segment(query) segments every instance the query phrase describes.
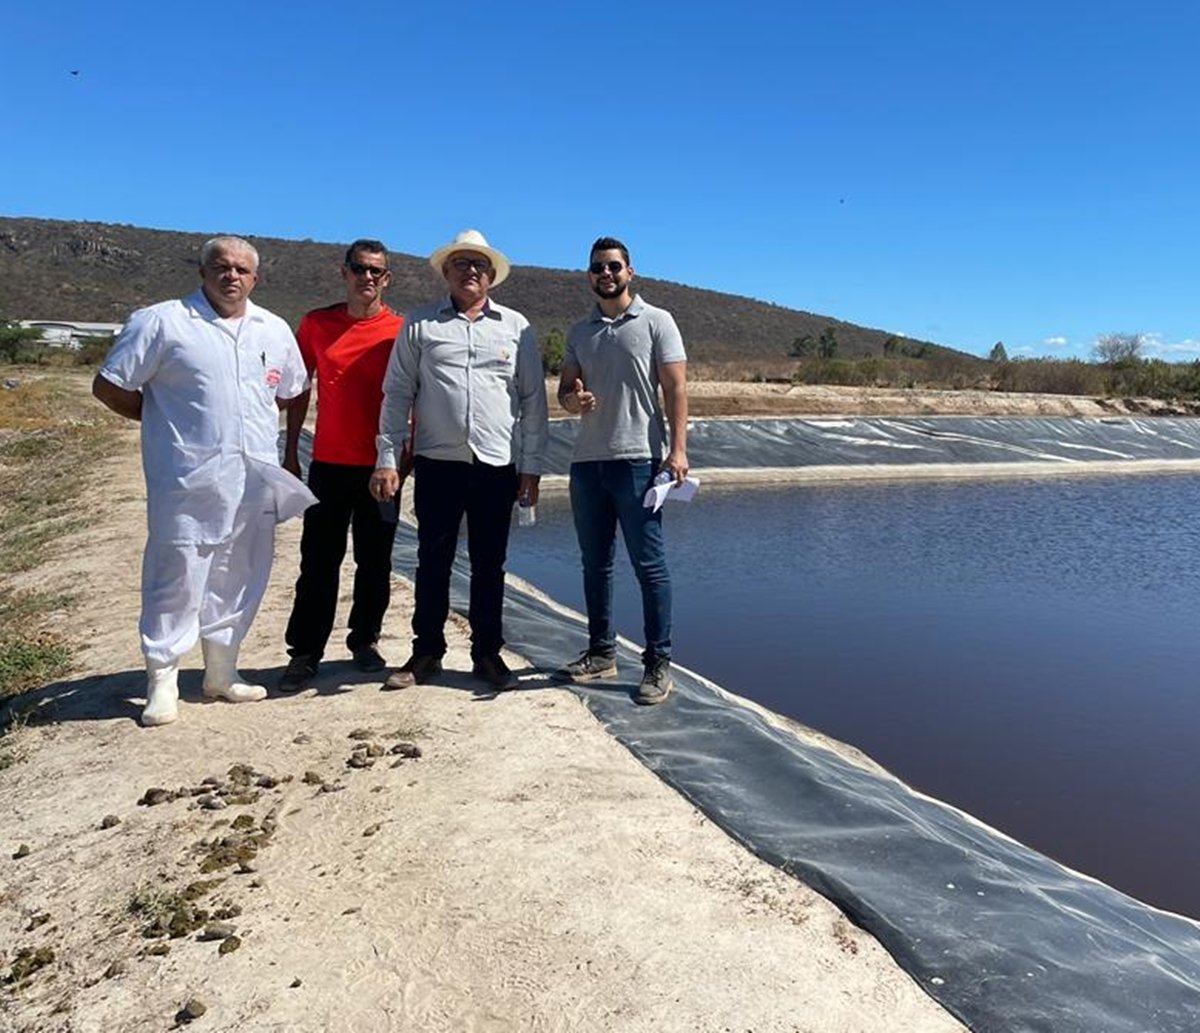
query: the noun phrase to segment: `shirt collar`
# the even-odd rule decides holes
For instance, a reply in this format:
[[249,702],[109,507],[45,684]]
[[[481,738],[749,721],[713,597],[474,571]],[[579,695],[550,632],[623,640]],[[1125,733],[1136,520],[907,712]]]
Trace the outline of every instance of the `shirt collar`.
[[[458,311],[455,307],[451,295],[446,295],[439,304],[437,310],[439,314],[447,314],[459,315]],[[485,301],[485,304],[481,312],[482,316],[494,319],[501,318],[499,312],[494,307],[489,296]]]
[[617,322],[627,318],[631,319],[637,317],[644,310],[644,305],[639,295],[634,295],[630,305],[618,316],[611,319],[604,314],[598,303],[594,305],[591,318],[591,322]]

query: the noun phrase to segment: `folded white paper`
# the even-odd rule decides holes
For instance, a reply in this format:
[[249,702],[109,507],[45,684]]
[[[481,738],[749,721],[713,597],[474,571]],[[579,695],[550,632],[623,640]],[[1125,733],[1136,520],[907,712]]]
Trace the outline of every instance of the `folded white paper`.
[[248,465],[266,481],[271,493],[276,511],[276,520],[281,523],[303,514],[304,510],[318,501],[316,497],[302,481],[289,472],[278,466],[247,456]]
[[658,475],[644,497],[644,507],[656,512],[663,505],[664,501],[690,502],[695,495],[700,485],[699,479],[691,476],[686,477],[677,487],[671,474],[665,471]]

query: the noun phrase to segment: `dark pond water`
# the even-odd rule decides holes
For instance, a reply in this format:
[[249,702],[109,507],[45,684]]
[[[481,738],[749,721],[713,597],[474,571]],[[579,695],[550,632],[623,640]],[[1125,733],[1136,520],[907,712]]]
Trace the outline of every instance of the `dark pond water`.
[[[675,588],[674,654],[678,661],[735,692],[859,747],[916,788],[960,807],[1044,853],[1155,905],[1200,917],[1200,634],[1200,477],[1176,476],[736,489],[705,486],[695,504],[667,509],[668,548]],[[513,529],[509,568],[578,610],[583,609],[578,559],[567,499],[543,496],[534,530]],[[621,632],[641,644],[640,596],[619,544],[616,609]]]

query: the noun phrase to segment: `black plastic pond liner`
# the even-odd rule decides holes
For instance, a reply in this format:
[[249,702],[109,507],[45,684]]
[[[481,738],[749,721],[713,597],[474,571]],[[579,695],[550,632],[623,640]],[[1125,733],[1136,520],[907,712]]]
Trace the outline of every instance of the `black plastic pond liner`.
[[[777,726],[697,676],[676,667],[676,692],[666,705],[646,708],[632,702],[641,665],[637,652],[622,644],[617,658],[623,677],[600,688],[570,686],[618,741],[746,848],[817,890],[876,938],[928,994],[977,1033],[1197,1033],[1200,1029],[1200,923],[1151,908],[1095,880],[1075,873],[947,805],[920,795],[891,777],[861,767],[809,738]],[[689,455],[694,469],[863,463],[1200,459],[1200,420],[1140,420],[978,419],[941,417],[925,419],[830,419],[696,422],[689,432]],[[505,594],[505,630],[510,648],[550,673],[587,646],[584,620],[511,585]],[[397,538],[394,567],[411,578],[415,567],[415,529],[402,523]],[[554,472],[565,472],[574,424],[560,423],[553,430]],[[466,612],[467,560],[460,553],[453,574],[452,605]],[[800,678],[794,691],[815,691]]]
[[[900,466],[926,464],[1041,462],[1065,468],[1097,461],[1200,460],[1200,419],[1190,417],[1036,418],[936,417],[817,417],[801,419],[745,419],[695,421],[689,426],[688,453],[692,467],[703,476],[704,469],[787,468],[846,465]],[[568,471],[577,420],[552,421],[548,472],[564,474]]]

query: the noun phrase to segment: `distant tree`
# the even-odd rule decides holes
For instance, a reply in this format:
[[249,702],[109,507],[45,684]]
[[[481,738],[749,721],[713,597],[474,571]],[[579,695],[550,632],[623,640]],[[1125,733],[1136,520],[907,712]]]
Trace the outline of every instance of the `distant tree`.
[[893,356],[898,348],[899,342],[895,336],[890,336],[885,339],[883,346],[883,354],[886,356]]
[[560,373],[565,353],[565,340],[563,332],[558,328],[552,328],[543,339],[541,349],[544,372],[548,374],[556,374]]
[[1099,336],[1093,348],[1093,355],[1097,362],[1106,365],[1117,365],[1139,360],[1145,344],[1145,336],[1140,333],[1109,333]]
[[1005,348],[1002,342],[997,341],[989,353],[989,360],[996,363],[1008,362],[1008,356]]
[[819,356],[823,359],[832,359],[837,351],[837,342],[835,333],[832,327],[825,327],[821,332],[818,338],[817,347]]
[[802,358],[809,355],[813,352],[815,345],[811,335],[807,334],[794,338],[788,354],[792,357]]
[[16,323],[0,318],[0,362],[16,362],[23,346],[43,340],[41,330],[22,327]]

